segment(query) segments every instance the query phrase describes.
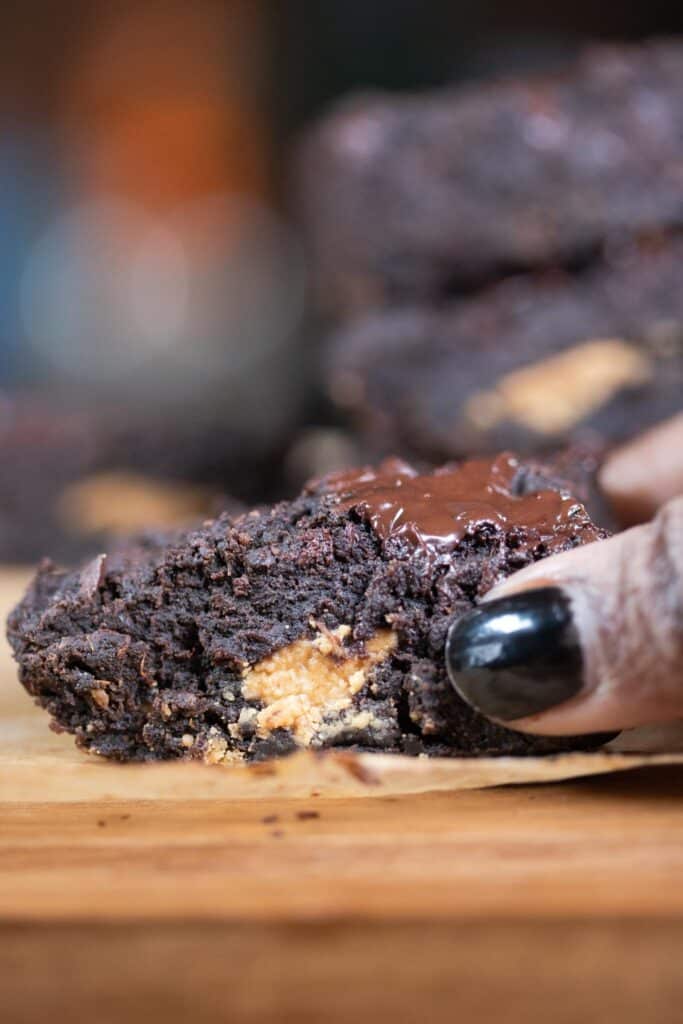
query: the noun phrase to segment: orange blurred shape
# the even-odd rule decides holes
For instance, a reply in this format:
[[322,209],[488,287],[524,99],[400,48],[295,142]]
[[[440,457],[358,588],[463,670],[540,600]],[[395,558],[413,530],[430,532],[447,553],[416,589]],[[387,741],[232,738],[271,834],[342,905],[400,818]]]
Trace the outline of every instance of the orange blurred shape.
[[85,157],[85,172],[91,188],[99,192],[114,192],[139,201],[149,208],[174,206],[189,198],[212,192],[235,191],[252,195],[262,193],[264,188],[262,151],[253,129],[253,119],[239,106],[231,102],[217,103],[179,96],[137,105],[93,136],[93,144]]
[[171,2],[141,6],[118,6],[110,18],[100,18],[84,32],[84,43],[68,78],[63,107],[67,157],[84,192],[113,192],[160,211],[207,193],[228,192],[263,195],[267,187],[265,127],[260,95],[263,75],[263,38],[258,2],[237,0],[227,3],[182,4]]

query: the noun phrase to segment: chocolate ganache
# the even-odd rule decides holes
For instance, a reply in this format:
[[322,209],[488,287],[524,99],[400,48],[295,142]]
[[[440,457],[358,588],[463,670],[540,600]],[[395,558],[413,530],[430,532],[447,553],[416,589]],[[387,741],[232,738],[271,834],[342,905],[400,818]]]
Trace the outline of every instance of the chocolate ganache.
[[413,549],[434,556],[450,552],[466,537],[487,524],[509,535],[518,525],[531,535],[535,547],[542,543],[549,553],[566,546],[568,537],[575,534],[579,526],[597,539],[603,534],[592,525],[582,504],[566,490],[534,489],[534,479],[512,453],[504,453],[492,459],[481,459],[443,467],[429,474],[420,474],[408,464],[398,459],[387,460],[377,469],[368,468],[352,473],[335,475],[325,481],[326,489],[338,494],[341,511],[356,510],[384,542],[403,541]]

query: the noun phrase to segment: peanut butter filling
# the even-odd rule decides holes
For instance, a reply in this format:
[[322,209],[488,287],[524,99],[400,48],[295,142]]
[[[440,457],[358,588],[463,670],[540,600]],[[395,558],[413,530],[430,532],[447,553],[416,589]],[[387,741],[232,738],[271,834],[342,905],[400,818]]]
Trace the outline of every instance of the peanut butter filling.
[[651,364],[645,355],[622,339],[595,339],[577,345],[559,354],[506,375],[500,379],[494,389],[474,393],[465,405],[464,416],[479,429],[489,429],[505,421],[515,422],[543,435],[554,435],[570,428],[611,399],[622,388],[641,383],[651,377]]
[[309,745],[329,716],[342,716],[352,705],[352,699],[364,685],[372,668],[384,660],[396,646],[396,635],[389,630],[381,630],[366,643],[364,655],[345,656],[341,641],[350,634],[350,627],[342,626],[332,633],[321,633],[314,639],[297,640],[264,659],[248,671],[241,686],[245,699],[262,703],[264,707],[255,711],[255,722],[258,735],[263,737],[280,728],[289,729],[301,746]]
[[[229,763],[239,763],[245,758],[241,752],[230,749],[227,741],[219,732],[215,727],[212,727],[206,740],[203,758],[204,763],[210,764]],[[194,744],[194,738],[188,734],[189,743],[184,735],[181,741],[184,747],[191,748]]]
[[100,533],[125,534],[148,527],[171,528],[184,525],[204,514],[207,507],[207,494],[201,487],[151,480],[143,475],[131,472],[104,472],[89,476],[66,488],[60,498],[59,516],[66,526],[84,533]]

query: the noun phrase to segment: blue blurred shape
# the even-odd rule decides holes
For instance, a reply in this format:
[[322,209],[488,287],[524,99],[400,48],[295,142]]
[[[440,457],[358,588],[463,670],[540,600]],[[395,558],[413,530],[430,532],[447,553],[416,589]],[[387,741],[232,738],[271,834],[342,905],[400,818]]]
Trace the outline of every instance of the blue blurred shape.
[[27,345],[22,344],[20,297],[22,274],[34,240],[44,225],[58,193],[54,161],[50,159],[49,147],[39,134],[18,125],[5,124],[0,131],[0,386],[5,386],[14,380],[31,376],[30,356]]

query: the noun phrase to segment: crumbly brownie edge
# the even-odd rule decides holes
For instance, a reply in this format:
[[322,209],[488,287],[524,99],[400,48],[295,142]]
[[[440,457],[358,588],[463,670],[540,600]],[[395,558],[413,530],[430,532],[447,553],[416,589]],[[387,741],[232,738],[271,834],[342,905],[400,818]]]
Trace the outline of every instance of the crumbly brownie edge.
[[[344,746],[400,752],[448,755],[543,753],[591,744],[590,739],[559,741],[530,738],[491,724],[464,705],[447,682],[443,658],[445,634],[452,615],[467,611],[495,581],[548,552],[517,527],[509,531],[483,523],[460,541],[449,564],[412,557],[380,539],[355,511],[340,512],[337,498],[322,491],[235,521],[218,520],[165,549],[132,560],[99,558],[77,573],[62,574],[46,564],[9,620],[9,634],[24,686],[51,715],[57,728],[74,733],[80,747],[121,760],[196,758],[211,762],[261,758],[288,752],[303,743],[313,747]],[[282,656],[298,659],[283,667],[296,672],[312,667],[313,711],[296,703],[297,694],[278,691]],[[562,545],[568,547],[601,536],[583,513]],[[347,688],[333,680],[316,708],[320,672],[333,676],[341,664]],[[545,481],[536,470],[526,470],[531,489]]]

